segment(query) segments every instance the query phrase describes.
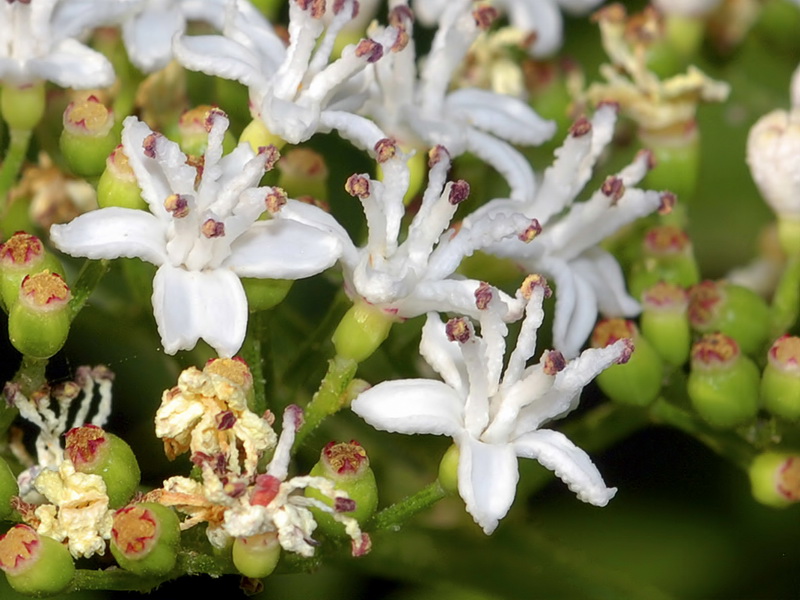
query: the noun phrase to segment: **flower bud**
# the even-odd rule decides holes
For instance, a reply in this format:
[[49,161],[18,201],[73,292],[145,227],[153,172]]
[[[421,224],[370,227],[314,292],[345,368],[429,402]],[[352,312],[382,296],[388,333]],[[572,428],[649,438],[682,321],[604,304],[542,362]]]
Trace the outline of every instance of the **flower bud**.
[[31,130],[38,124],[44,115],[46,102],[44,82],[17,86],[10,83],[0,86],[0,112],[11,130]]
[[277,565],[281,552],[281,546],[276,532],[268,532],[244,538],[236,538],[233,543],[232,552],[233,563],[239,572],[246,577],[257,578],[262,578],[271,574]]
[[247,297],[249,311],[253,312],[270,309],[276,306],[283,301],[288,294],[294,282],[293,280],[276,279],[242,278],[241,281]]
[[761,351],[768,338],[770,329],[770,311],[764,299],[754,292],[744,287],[726,282],[717,282],[706,280],[690,288],[689,318],[692,326],[699,333],[721,332],[734,338],[743,352],[752,355]]
[[309,148],[302,147],[292,149],[284,154],[276,164],[279,174],[277,185],[285,190],[288,195],[293,198],[308,196],[325,203],[328,199],[328,181],[329,171],[323,155]]
[[10,310],[8,323],[9,337],[15,348],[24,355],[36,358],[49,358],[62,348],[68,336],[70,325],[70,315],[69,302],[71,295],[69,288],[60,275],[47,270],[25,277],[20,287],[18,300]]
[[764,199],[778,216],[779,235],[784,251],[790,255],[800,254],[800,179],[797,174],[800,170],[800,106],[789,112],[782,110],[776,110],[760,118],[750,131],[747,143],[747,160],[752,176]]
[[647,339],[641,336],[634,322],[618,318],[601,320],[595,328],[591,340],[592,347],[603,348],[621,339],[631,339],[634,349],[627,362],[613,365],[601,372],[595,379],[601,389],[612,401],[626,405],[643,407],[652,403],[661,391],[663,375],[663,362]]
[[753,495],[756,500],[766,505],[778,508],[783,508],[800,501],[800,455],[776,452],[764,452],[754,458],[748,470]]
[[447,450],[440,461],[438,479],[441,486],[447,493],[453,495],[458,494],[458,464],[460,453],[458,446],[453,443]]
[[698,414],[712,426],[722,429],[735,427],[755,418],[759,405],[759,388],[760,374],[755,364],[740,352],[739,347],[734,339],[721,333],[715,333],[706,335],[691,348],[691,369],[687,382],[687,391],[692,405]]
[[241,134],[239,139],[239,143],[245,142],[249,143],[254,152],[258,152],[259,148],[272,145],[279,150],[287,143],[280,137],[271,133],[259,118],[254,118],[244,129]]
[[147,210],[147,205],[141,194],[141,190],[122,145],[118,145],[107,157],[105,169],[99,179],[97,189],[97,197],[98,205],[102,208],[115,206],[117,207]]
[[69,430],[65,435],[65,451],[77,471],[86,474],[94,474],[102,477],[106,485],[106,492],[109,498],[109,506],[114,509],[125,505],[133,496],[140,482],[140,469],[134,453],[128,444],[120,438],[94,425],[86,425]]
[[362,300],[357,300],[343,317],[333,334],[332,339],[336,351],[339,356],[353,360],[360,363],[369,357],[386,339],[394,321],[391,316],[379,308],[371,305]]
[[46,251],[40,239],[36,236],[19,230],[0,246],[0,299],[9,310],[18,301],[21,283],[26,276],[46,270],[57,273],[63,277],[63,267],[56,257]]
[[45,596],[59,593],[66,588],[72,579],[75,572],[74,562],[67,547],[53,539],[39,534],[27,524],[17,524],[0,537],[0,568],[5,572],[9,585],[18,592],[35,596]]
[[97,177],[104,171],[107,158],[119,142],[118,134],[114,127],[114,113],[107,108],[93,95],[87,98],[70,102],[63,115],[63,127],[59,142],[60,148],[72,172],[82,177]]
[[19,490],[16,478],[5,460],[0,457],[0,520],[6,520],[11,516],[14,511],[11,501],[13,497],[19,495]]
[[[310,475],[322,477],[333,481],[337,489],[346,492],[354,507],[349,510],[339,510],[339,506],[334,506],[335,501],[311,486],[305,489],[305,495],[318,500],[332,507],[339,512],[344,512],[363,524],[374,514],[378,503],[378,494],[376,481],[365,450],[356,440],[346,443],[329,442],[323,449],[319,460],[310,471]],[[327,512],[311,507],[320,530],[329,535],[345,536],[344,525],[336,520]]]
[[178,516],[172,509],[157,503],[145,502],[128,505],[116,511],[114,515],[110,543],[111,553],[121,567],[138,575],[148,577],[161,577],[172,571],[176,563],[178,547],[180,540],[180,524]]
[[761,397],[764,407],[775,416],[791,421],[800,421],[800,338],[786,334],[774,342],[768,353],[768,361],[762,375],[761,384]]
[[642,313],[640,317],[640,325],[642,334],[651,344],[664,361],[674,366],[680,366],[688,360],[691,343],[691,331],[688,316],[688,294],[684,289],[674,284],[660,282],[644,292],[642,298]]
[[687,288],[697,283],[700,279],[699,269],[693,253],[691,241],[685,231],[675,226],[668,225],[651,228],[644,236],[641,257],[632,267],[629,285],[632,295],[638,299],[644,291],[659,282],[663,281]]

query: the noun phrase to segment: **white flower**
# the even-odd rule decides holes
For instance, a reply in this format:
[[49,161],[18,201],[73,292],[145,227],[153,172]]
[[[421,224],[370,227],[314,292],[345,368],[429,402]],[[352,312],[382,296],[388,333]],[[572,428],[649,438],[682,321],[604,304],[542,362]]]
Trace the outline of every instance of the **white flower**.
[[[351,297],[360,298],[395,318],[410,318],[431,311],[454,311],[460,314],[477,316],[476,296],[486,285],[474,280],[452,278],[462,259],[475,251],[505,238],[519,236],[529,240],[539,231],[538,223],[519,214],[508,214],[496,219],[489,217],[474,227],[463,227],[457,232],[448,228],[458,206],[469,195],[469,186],[465,181],[445,182],[451,159],[447,150],[440,146],[433,148],[429,154],[428,185],[404,241],[400,242],[401,224],[405,211],[403,199],[408,187],[409,171],[405,158],[393,140],[385,139],[378,142],[375,149],[383,172],[383,181],[372,180],[365,174],[351,176],[346,183],[347,192],[361,201],[368,225],[367,243],[362,247],[355,246],[344,229],[331,219],[329,231],[339,237],[343,247],[341,259],[345,282],[345,290]],[[509,312],[506,316],[509,320],[517,319],[518,313]],[[301,215],[292,212],[292,218],[301,219]],[[506,297],[510,305],[514,300]]]
[[747,160],[752,176],[764,199],[778,216],[795,220],[800,219],[800,106],[789,111],[776,110],[762,117],[754,124],[749,133],[747,143]]
[[[563,41],[563,22],[560,10],[564,10],[571,14],[584,14],[602,2],[602,0],[494,0],[492,4],[507,13],[512,26],[526,33],[536,35],[529,47],[530,55],[537,57],[546,57],[558,51]],[[414,11],[424,25],[432,26],[437,22],[445,10],[455,3],[451,0],[414,0]],[[463,6],[471,4],[473,0],[456,0]]]
[[653,4],[662,12],[667,15],[672,15],[691,18],[702,17],[713,11],[721,2],[721,0],[653,0]]
[[51,81],[62,87],[80,89],[110,86],[115,79],[111,63],[102,55],[78,41],[83,34],[98,26],[111,24],[129,11],[139,0],[119,0],[112,2],[105,0],[6,0],[0,4],[0,81],[17,85],[26,85],[44,80]]
[[528,244],[509,239],[491,246],[487,252],[516,260],[527,272],[541,272],[555,281],[557,303],[553,327],[554,347],[569,357],[576,356],[591,332],[599,311],[608,316],[635,316],[640,310],[638,302],[627,293],[621,268],[614,257],[598,244],[634,220],[658,210],[668,210],[674,200],[673,195],[633,188],[649,171],[651,156],[641,152],[632,163],[617,174],[607,178],[601,187],[587,201],[578,203],[573,201],[590,179],[599,155],[611,140],[616,120],[616,108],[610,104],[599,107],[591,121],[582,118],[573,125],[552,166],[547,169],[534,199],[528,203],[502,199],[494,200],[465,219],[472,227],[483,220],[517,212],[539,220],[543,232]]
[[[313,225],[313,219],[327,219],[322,211],[311,206],[303,207],[308,225],[284,218],[282,207],[291,207],[297,201],[287,200],[281,189],[257,187],[266,167],[270,169],[277,155],[273,148],[265,148],[256,153],[245,143],[223,158],[221,141],[228,126],[227,116],[215,109],[208,114],[209,141],[201,170],[189,164],[178,146],[133,117],[125,119],[121,143],[151,212],[113,207],[85,213],[66,225],[53,225],[50,239],[62,252],[92,258],[136,257],[157,265],[152,301],[156,321],[166,353],[193,348],[199,338],[205,339],[221,356],[233,356],[244,341],[248,315],[247,302],[239,277],[298,279],[318,273],[335,263],[340,253],[340,241]],[[273,214],[271,220],[257,220],[267,209]]]
[[172,41],[176,34],[185,33],[187,22],[198,21],[209,24],[218,30],[222,30],[227,18],[235,19],[242,27],[251,26],[270,29],[271,27],[264,17],[248,0],[236,0],[232,2],[228,0],[145,0],[135,15],[125,21],[122,29],[124,42],[132,63],[144,72],[149,73],[165,67],[172,58]]
[[[444,145],[454,157],[469,151],[488,163],[506,179],[511,189],[510,198],[528,200],[534,192],[535,182],[533,170],[525,158],[512,145],[537,145],[549,139],[555,133],[555,124],[540,117],[522,100],[481,89],[469,88],[450,90],[451,83],[470,46],[495,15],[486,5],[472,10],[471,3],[455,2],[442,15],[429,53],[418,70],[414,45],[410,43],[375,64],[371,72],[374,80],[369,89],[369,98],[360,112],[375,120],[379,127],[403,146],[416,148]],[[406,4],[398,4],[390,14],[390,23],[409,37],[412,33],[412,15]]]
[[420,345],[420,353],[444,381],[417,379],[383,382],[364,392],[352,402],[352,409],[374,427],[391,432],[451,435],[459,449],[458,488],[468,511],[488,535],[493,531],[513,503],[518,477],[517,457],[534,458],[561,478],[582,501],[603,507],[614,495],[617,489],[607,487],[589,457],[559,432],[540,428],[548,422],[564,416],[577,406],[582,388],[601,371],[614,363],[626,360],[630,353],[630,343],[625,339],[603,349],[588,349],[578,358],[568,363],[558,351],[546,352],[540,363],[525,367],[535,350],[537,330],[543,319],[541,304],[547,290],[546,284],[534,276],[526,282],[530,296],[518,341],[501,380],[506,330],[505,326],[488,311],[481,323],[482,337],[478,337],[467,319],[459,318],[443,324],[437,315],[429,314]]
[[793,74],[791,82],[791,86],[790,90],[792,106],[797,109],[800,109],[800,65],[798,65]]
[[[340,30],[349,22],[357,8],[355,0],[334,3],[336,12],[327,26],[324,19],[325,3],[320,0],[290,0],[289,47],[269,28],[261,28],[232,19],[225,27],[225,36],[184,36],[176,39],[174,46],[176,58],[188,68],[224,78],[236,80],[249,87],[252,109],[270,132],[293,144],[307,140],[316,133],[337,129],[346,137],[360,137],[363,128],[371,126],[351,113],[364,101],[358,77],[367,65],[380,59],[396,42],[397,32],[391,29],[376,39],[365,39],[344,48],[338,61],[329,62],[334,42]],[[347,133],[353,127],[357,133]]]

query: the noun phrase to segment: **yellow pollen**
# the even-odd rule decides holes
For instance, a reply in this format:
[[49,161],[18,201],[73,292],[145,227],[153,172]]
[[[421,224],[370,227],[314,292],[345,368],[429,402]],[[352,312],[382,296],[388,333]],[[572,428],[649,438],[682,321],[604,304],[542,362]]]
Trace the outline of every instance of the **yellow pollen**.
[[46,270],[39,273],[27,276],[23,281],[21,287],[21,293],[27,298],[36,306],[41,307],[46,306],[52,303],[60,303],[67,302],[71,296],[70,289],[64,281],[58,274]]

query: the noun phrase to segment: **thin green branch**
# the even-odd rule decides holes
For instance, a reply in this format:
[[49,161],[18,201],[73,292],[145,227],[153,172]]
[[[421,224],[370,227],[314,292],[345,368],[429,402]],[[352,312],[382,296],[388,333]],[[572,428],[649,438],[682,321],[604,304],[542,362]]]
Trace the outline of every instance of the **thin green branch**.
[[434,504],[445,497],[446,492],[437,480],[422,489],[418,492],[386,508],[375,514],[366,527],[370,531],[378,531],[391,529],[401,526],[411,517]]

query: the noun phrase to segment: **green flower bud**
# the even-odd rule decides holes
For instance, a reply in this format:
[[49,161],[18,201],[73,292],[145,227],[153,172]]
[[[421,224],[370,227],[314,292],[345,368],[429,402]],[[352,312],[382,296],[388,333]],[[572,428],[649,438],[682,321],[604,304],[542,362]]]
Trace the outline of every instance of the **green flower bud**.
[[241,281],[247,297],[249,311],[254,312],[263,310],[267,310],[276,306],[283,301],[288,294],[294,282],[293,280],[247,278],[242,278]]
[[[346,443],[329,442],[323,449],[319,460],[310,471],[310,475],[322,477],[333,481],[337,489],[348,493],[349,500],[343,498],[334,500],[312,487],[305,488],[305,495],[323,502],[338,512],[345,513],[363,524],[374,514],[378,503],[378,494],[376,481],[365,450],[356,440]],[[329,535],[346,536],[344,525],[333,518],[330,513],[310,507],[320,530]]]
[[338,355],[361,363],[372,354],[385,340],[388,335],[394,320],[391,316],[379,308],[373,306],[362,300],[357,300],[344,316],[334,332],[332,338],[334,346]]
[[440,461],[438,479],[441,486],[447,493],[453,495],[458,494],[458,464],[460,453],[458,446],[453,443],[447,450]]
[[110,508],[117,508],[126,504],[133,496],[140,482],[140,469],[134,453],[128,444],[120,438],[94,425],[86,425],[69,430],[65,435],[65,452],[79,473],[100,475],[105,481]]
[[115,206],[125,208],[147,210],[147,203],[142,197],[140,187],[126,155],[122,145],[118,145],[109,155],[106,160],[106,167],[99,179],[97,189],[97,197],[98,205],[102,208]]
[[0,457],[0,519],[4,520],[9,519],[14,511],[11,501],[13,497],[19,495],[19,490],[16,478],[5,460]]
[[254,578],[262,578],[271,574],[277,565],[281,552],[281,548],[276,532],[267,532],[244,538],[238,538],[233,542],[232,555],[234,565],[243,576]]
[[[188,155],[197,156],[203,156],[208,145],[208,134],[210,130],[212,121],[209,117],[214,113],[224,114],[223,110],[210,105],[200,105],[194,108],[184,111],[179,118],[177,128],[177,137],[181,150]],[[226,155],[235,148],[236,142],[231,133],[226,131],[223,141],[223,150]]]
[[765,301],[754,292],[741,286],[725,282],[717,282],[706,280],[690,288],[689,319],[693,328],[700,333],[719,331],[734,338],[743,352],[752,355],[761,351],[768,338],[770,329],[770,311]]
[[740,352],[739,347],[734,339],[721,333],[706,334],[693,347],[691,353],[691,369],[687,382],[687,391],[692,405],[698,414],[713,427],[724,429],[739,426],[755,418],[759,407],[759,391],[760,373],[755,364]]
[[110,544],[111,553],[121,567],[138,575],[149,577],[160,577],[170,572],[175,566],[180,538],[180,524],[178,516],[172,509],[157,503],[145,502],[125,506],[114,513]]
[[632,352],[619,363],[611,366],[600,373],[595,380],[605,395],[615,402],[626,405],[643,407],[652,403],[660,393],[663,379],[663,362],[650,343],[640,334],[635,324],[631,321],[619,318],[601,320],[595,328],[591,340],[591,345],[596,348],[603,348],[622,339],[630,339]]
[[661,282],[643,292],[642,301],[643,311],[640,318],[641,332],[665,362],[674,366],[680,366],[688,360],[691,344],[691,331],[688,316],[688,294],[684,289],[674,284]]
[[328,200],[328,181],[329,171],[323,156],[310,148],[301,147],[292,149],[284,154],[276,164],[279,171],[278,185],[284,189],[290,197],[294,198],[306,196],[310,196],[315,199],[324,202]]
[[74,562],[67,547],[53,539],[39,534],[27,524],[18,524],[5,533],[0,539],[0,568],[5,572],[8,582],[13,589],[21,593],[36,596],[45,596],[59,593],[67,587],[74,576],[75,570]]
[[748,470],[753,495],[756,500],[766,505],[778,508],[784,508],[800,500],[800,455],[787,453],[771,452],[765,452],[755,457]]
[[643,292],[662,280],[686,288],[700,282],[699,268],[693,254],[691,241],[685,231],[675,226],[668,225],[651,228],[644,236],[641,258],[632,266],[629,287],[634,297],[640,298]]
[[71,295],[69,288],[60,275],[47,270],[25,277],[19,289],[19,299],[10,311],[8,324],[9,338],[16,349],[23,354],[35,358],[49,358],[62,348],[68,336],[70,325],[70,317],[69,302]]
[[693,120],[673,126],[667,130],[654,131],[639,130],[639,138],[643,146],[652,152],[655,160],[655,166],[645,177],[643,184],[647,189],[669,190],[685,203],[695,195],[699,170],[699,156],[700,152],[699,135],[696,122]]
[[31,84],[17,86],[13,84],[5,84],[0,87],[0,112],[10,129],[21,130],[31,130],[38,124],[44,115],[46,102],[44,81]]
[[768,353],[768,361],[763,373],[761,381],[761,397],[764,407],[775,416],[791,421],[800,421],[800,337],[787,335],[783,336],[774,342]]
[[44,246],[39,238],[22,230],[13,235],[0,246],[0,298],[5,306],[9,309],[14,306],[19,298],[20,288],[25,276],[47,270],[57,273],[63,277],[63,268],[57,258],[45,250]]
[[255,118],[245,127],[239,139],[240,143],[245,142],[249,143],[252,149],[257,152],[262,147],[273,146],[280,151],[287,142],[278,136],[271,133],[260,119]]
[[114,127],[114,114],[102,104],[97,97],[91,95],[85,99],[72,102],[68,105],[63,115],[63,128],[59,142],[60,148],[71,170],[77,175],[84,177],[95,177],[103,173],[109,155],[119,143],[118,134]]

